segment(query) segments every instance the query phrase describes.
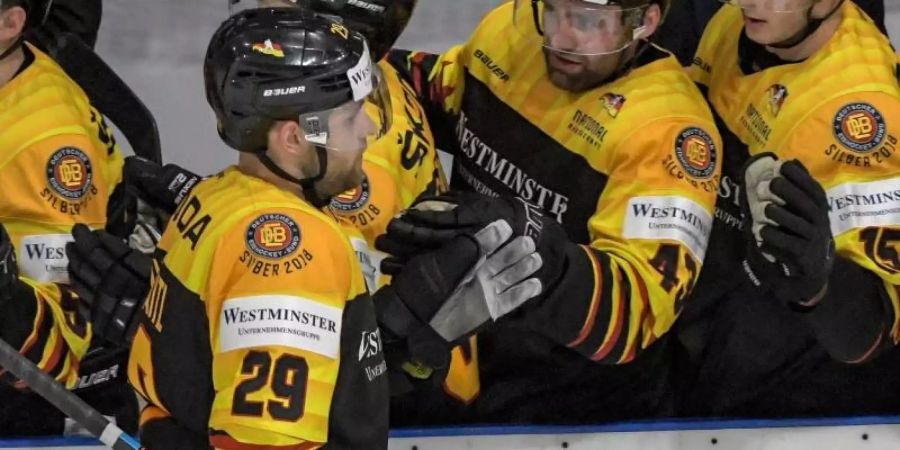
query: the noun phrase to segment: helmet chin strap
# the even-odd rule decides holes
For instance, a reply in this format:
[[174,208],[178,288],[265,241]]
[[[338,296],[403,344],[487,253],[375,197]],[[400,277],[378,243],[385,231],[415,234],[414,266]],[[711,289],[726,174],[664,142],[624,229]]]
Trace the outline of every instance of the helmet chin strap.
[[11,45],[0,54],[0,63],[14,53],[22,44],[24,40],[24,38],[21,34]]
[[818,30],[821,25],[834,14],[838,11],[843,4],[845,0],[840,0],[823,18],[812,18],[812,11],[814,6],[810,6],[807,11],[807,21],[805,27],[789,38],[779,42],[767,45],[769,47],[783,49],[791,48],[798,45]]
[[284,170],[268,156],[267,151],[258,152],[257,155],[263,165],[277,176],[288,181],[299,185],[303,190],[304,196],[311,204],[317,208],[321,208],[327,205],[331,201],[331,196],[322,195],[315,187],[315,183],[321,180],[326,174],[328,162],[326,147],[319,145],[314,145],[319,164],[319,169],[317,175],[302,179],[295,177]]

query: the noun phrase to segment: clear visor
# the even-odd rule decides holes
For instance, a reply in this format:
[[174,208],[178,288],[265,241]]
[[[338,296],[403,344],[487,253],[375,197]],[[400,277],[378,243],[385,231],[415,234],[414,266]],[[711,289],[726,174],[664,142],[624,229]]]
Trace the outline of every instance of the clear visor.
[[723,3],[740,8],[748,12],[756,11],[765,12],[786,13],[798,11],[806,11],[813,6],[814,0],[719,0]]
[[[386,83],[382,82],[381,70],[369,60],[368,83],[348,72],[353,88],[355,98],[335,108],[299,115],[299,122],[304,138],[309,142],[340,152],[362,152],[368,145],[387,133],[392,124],[391,103]],[[364,58],[369,58],[367,53]]]
[[228,4],[228,11],[229,17],[248,9],[265,8],[290,7],[297,7],[297,0],[227,0]]
[[618,5],[604,5],[608,0],[514,0],[514,26],[520,33],[529,38],[541,41],[541,45],[554,52],[588,56],[613,54],[621,52],[643,36],[643,16],[648,6],[624,8]]

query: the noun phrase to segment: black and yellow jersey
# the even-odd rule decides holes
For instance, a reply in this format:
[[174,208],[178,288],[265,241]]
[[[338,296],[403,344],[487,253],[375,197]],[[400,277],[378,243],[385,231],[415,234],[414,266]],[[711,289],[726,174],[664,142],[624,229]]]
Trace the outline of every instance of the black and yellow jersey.
[[[612,81],[585,92],[575,93],[559,89],[550,82],[541,47],[520,24],[514,26],[511,1],[488,14],[468,41],[438,56],[417,52],[394,51],[390,57],[422,98],[439,147],[455,155],[451,187],[491,195],[515,195],[538,205],[563,225],[573,243],[568,250],[569,268],[548,299],[527,315],[530,327],[555,343],[553,368],[539,368],[530,361],[536,357],[524,342],[511,343],[488,360],[483,352],[481,364],[491,364],[506,375],[540,377],[534,374],[546,369],[557,383],[541,387],[540,399],[566,396],[567,389],[588,378],[602,379],[595,370],[604,370],[585,360],[614,364],[628,363],[670,329],[700,271],[705,254],[719,178],[721,144],[708,105],[672,55],[642,41],[632,69]],[[498,330],[490,339],[514,341]],[[558,364],[567,365],[566,375],[560,377]]]
[[[711,250],[706,271],[697,290],[699,304],[710,305],[742,281],[739,265],[746,247],[742,234],[739,202],[742,168],[750,156],[768,151],[785,160],[796,159],[802,162],[827,192],[830,222],[838,255],[879,276],[895,311],[900,307],[900,263],[896,249],[900,226],[900,85],[900,65],[888,39],[854,3],[847,0],[841,8],[842,19],[832,38],[820,49],[803,61],[785,62],[745,37],[740,8],[723,7],[708,25],[689,73],[704,91],[718,119],[725,143],[726,153],[714,227],[715,245]],[[896,313],[891,333],[896,343],[900,337]]]
[[30,330],[10,338],[9,343],[16,345],[44,370],[70,386],[76,381],[77,362],[87,349],[90,340],[89,329],[76,317],[73,295],[60,285],[68,282],[67,263],[64,247],[71,239],[70,230],[75,223],[85,223],[94,228],[102,228],[106,222],[108,197],[121,178],[122,156],[101,114],[91,106],[86,95],[51,58],[29,44],[24,44],[25,63],[19,73],[0,89],[0,176],[4,181],[4,195],[0,196],[0,221],[7,230],[16,248],[19,268],[24,284],[32,288],[33,294],[25,292],[20,300],[30,305],[20,305],[14,329],[28,323]]
[[71,240],[70,231],[74,223],[83,223],[93,228],[105,227],[108,198],[122,177],[122,155],[101,114],[91,106],[86,95],[51,58],[27,43],[25,49],[33,59],[27,67],[0,90],[0,174],[6,182],[5,194],[0,201],[0,219],[9,232],[16,247],[21,274],[38,282],[68,282],[64,244]]
[[[199,184],[173,214],[156,254],[150,290],[144,305],[142,321],[133,344],[128,371],[129,381],[156,410],[151,419],[166,417],[195,435],[208,435],[211,447],[233,449],[291,448],[386,448],[388,396],[386,366],[373,308],[358,261],[348,236],[356,232],[288,192],[232,168]],[[155,429],[143,424],[144,432]],[[146,436],[159,443],[159,436]]]

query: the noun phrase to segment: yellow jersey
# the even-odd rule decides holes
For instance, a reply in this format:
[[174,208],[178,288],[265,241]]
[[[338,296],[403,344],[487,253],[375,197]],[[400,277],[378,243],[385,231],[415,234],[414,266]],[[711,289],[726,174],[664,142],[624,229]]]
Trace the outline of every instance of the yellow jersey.
[[195,434],[208,435],[212,448],[387,448],[387,369],[372,304],[349,236],[355,232],[289,192],[232,168],[199,184],[174,213],[158,247],[151,284],[129,362],[128,376],[131,383],[154,408]]
[[18,74],[0,89],[0,176],[5,181],[4,194],[0,199],[0,221],[8,231],[16,248],[20,274],[26,284],[33,287],[37,305],[28,309],[29,317],[16,317],[31,324],[30,332],[21,342],[21,351],[44,370],[70,386],[76,381],[77,362],[86,351],[90,341],[89,329],[75,314],[76,302],[66,288],[55,283],[68,283],[67,262],[64,247],[71,239],[70,230],[75,223],[85,223],[94,228],[105,226],[108,197],[121,178],[122,156],[114,139],[101,114],[91,106],[86,95],[51,58],[30,44],[24,43],[26,62]]
[[[763,152],[774,152],[781,160],[799,159],[827,192],[831,228],[838,255],[879,276],[896,312],[900,306],[900,262],[896,250],[900,228],[900,92],[900,66],[889,41],[855,3],[847,1],[841,8],[842,19],[833,37],[805,61],[783,62],[744,36],[740,8],[722,7],[707,27],[690,70],[692,78],[701,86],[722,125],[726,155],[714,229],[719,239],[710,255],[709,271],[703,277],[713,281],[703,284],[697,293],[712,302],[739,282],[745,242],[741,234],[739,198],[742,166],[750,156]],[[900,341],[900,315],[895,312],[892,333],[895,342]]]

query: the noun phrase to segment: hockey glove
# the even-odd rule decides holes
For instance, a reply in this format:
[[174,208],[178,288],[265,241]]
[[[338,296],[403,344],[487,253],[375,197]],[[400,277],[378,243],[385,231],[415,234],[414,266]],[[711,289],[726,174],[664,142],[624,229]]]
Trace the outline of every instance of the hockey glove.
[[764,225],[774,225],[776,224],[765,216],[765,208],[776,202],[782,202],[770,190],[771,180],[778,176],[781,164],[772,153],[764,153],[752,157],[745,165],[742,190],[743,195],[740,197],[743,219],[742,229],[747,245],[746,257],[742,264],[746,274],[753,284],[766,290],[772,289],[779,276],[783,274],[784,269],[774,257],[760,249],[763,244],[760,232]]
[[[752,203],[750,191],[763,192],[764,201],[749,207],[753,220],[753,233],[758,244],[755,249],[751,245],[751,254],[754,249],[769,261],[776,260],[778,268],[769,274],[775,296],[791,305],[803,308],[813,306],[825,295],[835,256],[835,245],[831,234],[826,195],[822,187],[799,161],[791,160],[775,166],[775,175],[767,182],[747,185],[748,203]],[[754,256],[748,253],[748,261]]]
[[8,300],[12,295],[13,288],[17,281],[18,275],[18,269],[14,246],[9,235],[6,231],[4,226],[0,225],[0,303]]
[[123,172],[123,177],[140,198],[145,201],[151,206],[167,213],[172,214],[180,203],[203,178],[174,164],[169,164],[162,166],[146,159],[135,156],[126,157]]
[[561,275],[564,263],[564,249],[568,238],[559,223],[543,214],[541,208],[515,197],[490,197],[471,192],[454,191],[442,195],[423,197],[399,217],[389,223],[387,233],[376,240],[376,248],[392,255],[382,262],[383,273],[391,274],[404,264],[410,256],[424,249],[432,249],[461,233],[472,232],[500,219],[505,220],[512,227],[512,237],[529,237],[534,243],[536,252],[542,258],[542,268],[536,277],[541,281],[543,290],[547,290]]
[[[488,322],[495,321],[541,293],[540,282],[531,276],[541,267],[541,259],[534,251],[533,240],[521,237],[510,240],[513,231],[504,220],[491,223],[474,233],[460,233],[439,249],[415,255],[392,279],[391,283],[378,291],[373,296],[380,328],[384,331],[386,343],[405,343],[406,357],[416,366],[438,370],[446,368],[449,362],[449,349]],[[431,375],[428,369],[424,377]]]
[[66,252],[69,259],[70,284],[80,297],[87,310],[81,312],[90,320],[95,334],[104,338],[112,344],[119,345],[130,343],[139,322],[136,318],[148,290],[152,262],[151,257],[131,248],[122,240],[102,230],[92,231],[83,224],[78,224],[73,227],[72,233],[74,241],[66,245]]

